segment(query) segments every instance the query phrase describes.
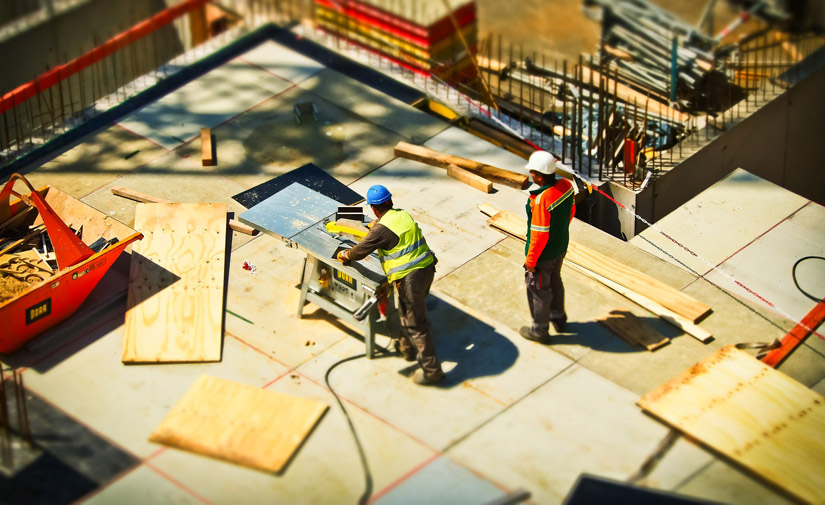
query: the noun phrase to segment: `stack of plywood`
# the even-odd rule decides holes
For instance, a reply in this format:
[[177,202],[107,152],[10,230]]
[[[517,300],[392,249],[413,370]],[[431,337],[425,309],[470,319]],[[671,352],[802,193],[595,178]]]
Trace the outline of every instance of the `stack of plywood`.
[[446,5],[453,5],[442,0],[422,0],[404,3],[378,0],[314,0],[315,21],[318,27],[325,31],[365,47],[386,57],[407,68],[431,74],[450,82],[465,82],[474,80],[477,76],[470,56],[450,17],[451,13],[471,53],[476,54],[478,41],[475,1],[454,2],[452,13],[448,12]]

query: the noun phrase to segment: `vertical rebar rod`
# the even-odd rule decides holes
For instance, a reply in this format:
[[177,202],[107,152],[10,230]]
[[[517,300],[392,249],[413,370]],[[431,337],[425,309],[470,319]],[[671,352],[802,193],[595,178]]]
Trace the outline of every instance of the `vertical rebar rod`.
[[63,89],[63,81],[62,77],[60,73],[61,68],[58,64],[57,71],[57,79],[59,100],[61,115],[62,132],[65,133],[66,129],[65,106],[64,96]]
[[[578,108],[578,123],[579,127],[574,134],[577,139],[576,145],[577,155],[579,159],[579,173],[581,173],[584,165],[583,150],[583,145],[581,137],[582,133],[583,117],[583,104],[580,97]],[[578,82],[580,83],[579,87],[580,91],[583,87],[583,80],[584,82],[583,73],[583,57],[580,53],[579,57],[578,74],[579,72]],[[589,156],[588,158],[588,164],[589,162]]]
[[594,147],[597,149],[598,177],[601,182],[603,174],[602,155],[602,136],[605,112],[604,107],[604,94],[603,90],[604,86],[604,66],[602,62],[603,61],[600,57],[598,89],[598,107],[597,111],[598,115],[597,120],[596,137],[595,142],[592,143],[590,151],[592,156],[592,151]]
[[[568,114],[567,103],[567,95],[566,90],[568,87],[567,79],[568,81],[567,71],[568,67],[566,58],[563,61],[563,76],[562,80],[563,84],[562,101],[562,107],[563,111],[561,124],[562,126],[561,136],[562,152],[562,162],[566,162],[566,144],[565,140],[567,127],[567,118]],[[575,158],[571,156],[574,160],[570,162],[573,167],[575,166],[574,162]]]
[[28,116],[29,124],[28,123],[29,142],[29,146],[33,148],[34,142],[33,138],[34,128],[34,124],[35,124],[33,111],[32,106],[33,100],[29,99],[25,101]]
[[[520,133],[523,138],[524,136],[524,124],[525,120],[524,105],[524,84],[520,80],[519,87],[519,102],[520,124]],[[523,44],[519,44],[519,62],[523,61]]]
[[[587,143],[588,149],[592,154],[593,142],[593,133],[592,129],[593,117],[593,108],[594,104],[593,95],[593,76],[595,67],[592,54],[590,56],[590,63],[588,75],[589,75],[588,84],[588,98],[587,133]],[[589,177],[592,177],[592,162],[588,167],[587,173]],[[582,98],[584,94],[582,88],[581,93]]]
[[[539,89],[540,99],[540,105],[539,109],[541,126],[539,129],[539,146],[544,146],[545,117],[545,114],[547,86],[543,86]],[[542,68],[546,68],[546,55],[542,54]],[[551,114],[554,107],[554,100],[551,94],[550,101],[551,99]],[[549,150],[553,150],[551,145]],[[551,132],[552,130],[552,122],[551,124]],[[551,140],[552,142],[552,135]]]
[[38,112],[37,117],[40,123],[41,137],[44,143],[45,143],[47,137],[46,130],[46,125],[44,109],[44,104],[45,100],[42,96],[42,91],[40,88],[38,79],[36,77],[34,78],[35,90],[37,98]]
[[15,93],[16,92],[12,91],[12,108],[15,126],[15,132],[17,147],[17,156],[20,156],[21,151],[22,147],[21,133],[21,127],[18,112],[18,104]]
[[9,126],[8,120],[5,108],[5,99],[4,97],[5,93],[0,89],[0,110],[3,110],[2,116],[4,129],[5,149],[9,150],[9,155],[11,152],[11,146]]
[[[54,86],[48,87],[48,106],[52,121],[52,135],[57,137],[57,125],[56,110],[55,103],[53,95],[54,90]],[[47,69],[48,72],[48,66]]]
[[497,61],[498,66],[497,81],[497,95],[501,98],[501,74],[503,70],[502,63],[502,36],[499,32],[497,41],[498,43],[498,52]]

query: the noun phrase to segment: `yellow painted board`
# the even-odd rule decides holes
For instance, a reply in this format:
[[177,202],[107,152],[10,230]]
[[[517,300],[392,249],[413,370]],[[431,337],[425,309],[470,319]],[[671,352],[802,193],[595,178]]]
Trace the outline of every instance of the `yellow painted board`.
[[188,362],[219,361],[221,357],[227,212],[227,204],[169,203],[142,203],[137,206],[135,216],[135,229],[144,233],[144,239],[133,246],[127,301],[122,362]]
[[728,457],[804,502],[820,504],[825,503],[825,417],[825,397],[817,393],[733,346],[728,345],[640,399],[638,405],[664,421]]
[[224,379],[202,375],[171,410],[167,416],[149,437],[150,441],[186,450],[249,467],[269,472],[280,472],[300,446],[329,406],[317,401],[283,394]]

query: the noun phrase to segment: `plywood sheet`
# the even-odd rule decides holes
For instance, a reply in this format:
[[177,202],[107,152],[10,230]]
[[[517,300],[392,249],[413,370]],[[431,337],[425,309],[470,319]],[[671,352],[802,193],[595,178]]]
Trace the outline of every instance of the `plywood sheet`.
[[325,412],[328,406],[314,400],[295,397],[219,378],[202,375],[173,408],[168,415],[150,436],[150,441],[175,447],[269,472],[280,472]]
[[637,402],[642,408],[739,463],[805,502],[812,503],[825,503],[825,439],[821,436],[825,428],[825,397],[729,345],[645,396]]
[[314,164],[309,163],[256,186],[234,196],[232,198],[248,209],[251,208],[294,183],[299,183],[343,205],[354,205],[364,200],[363,197]]
[[227,212],[226,204],[162,203],[142,203],[137,206],[135,216],[135,229],[144,233],[144,239],[134,245],[129,281],[122,362],[184,362],[219,361],[221,357]]
[[638,318],[627,309],[623,308],[613,310],[608,314],[596,321],[609,329],[624,340],[631,345],[638,345],[644,347],[649,351],[653,351],[669,343],[669,339],[661,334],[642,320]]

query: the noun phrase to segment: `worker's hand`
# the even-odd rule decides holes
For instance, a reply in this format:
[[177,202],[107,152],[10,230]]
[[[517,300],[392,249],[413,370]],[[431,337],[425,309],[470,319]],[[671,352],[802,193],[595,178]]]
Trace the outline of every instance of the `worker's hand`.
[[535,267],[531,267],[525,264],[524,267],[525,270],[529,272],[535,272]]
[[342,250],[336,255],[336,259],[342,263],[347,263],[350,261],[347,257],[347,251],[349,250]]
[[368,223],[367,227],[370,229],[371,229],[375,226],[374,225],[378,223],[378,220],[376,219],[374,219]]

